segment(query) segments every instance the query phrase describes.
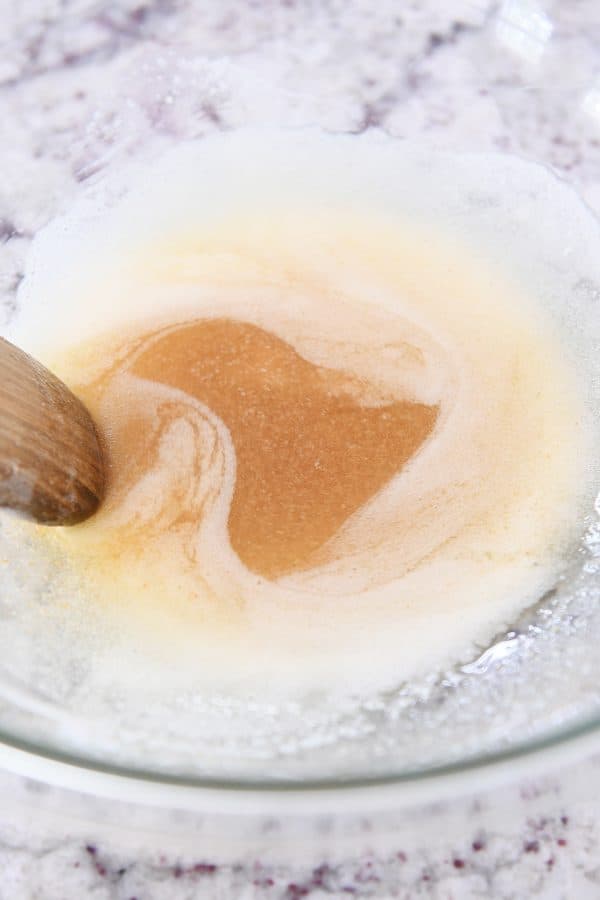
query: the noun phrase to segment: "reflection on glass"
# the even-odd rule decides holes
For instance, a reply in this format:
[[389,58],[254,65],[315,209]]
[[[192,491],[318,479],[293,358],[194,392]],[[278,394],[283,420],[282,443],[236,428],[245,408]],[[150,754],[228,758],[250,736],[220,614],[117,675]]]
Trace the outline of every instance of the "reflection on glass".
[[600,128],[600,77],[598,77],[592,84],[587,92],[584,94],[581,105],[582,111],[593,119],[597,120],[597,123]]
[[529,0],[505,0],[498,11],[495,32],[498,42],[519,57],[530,63],[537,63],[541,58],[547,44],[553,32],[553,25],[550,19],[536,3]]

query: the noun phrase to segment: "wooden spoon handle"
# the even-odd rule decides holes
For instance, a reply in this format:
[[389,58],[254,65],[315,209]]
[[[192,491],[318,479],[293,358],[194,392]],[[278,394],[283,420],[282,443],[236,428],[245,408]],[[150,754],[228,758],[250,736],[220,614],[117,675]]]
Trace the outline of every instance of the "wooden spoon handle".
[[104,469],[101,449],[93,420],[84,406],[58,378],[17,347],[0,338],[0,506],[8,507],[40,523],[50,525],[68,525],[80,522],[95,512],[104,494]]

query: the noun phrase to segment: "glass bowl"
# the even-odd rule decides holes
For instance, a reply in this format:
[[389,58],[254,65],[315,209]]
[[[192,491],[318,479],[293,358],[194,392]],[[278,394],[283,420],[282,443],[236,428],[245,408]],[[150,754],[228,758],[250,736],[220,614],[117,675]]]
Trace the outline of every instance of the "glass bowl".
[[[244,12],[220,3],[154,18],[126,5],[101,17],[84,8],[72,18],[16,22],[6,62],[5,119],[11,123],[9,140],[2,151],[6,184],[0,199],[3,316],[7,328],[19,302],[18,290],[32,236],[87,191],[114,191],[115,177],[130,160],[155,159],[175,144],[249,126],[292,128],[309,126],[354,136],[382,128],[403,148],[417,143],[429,151],[512,154],[542,165],[577,193],[590,230],[600,203],[600,54],[594,5],[506,0],[501,5],[481,1],[451,5],[429,2],[405,7],[397,14],[358,3],[338,16],[330,9],[309,15],[282,5],[271,17],[251,4]],[[38,567],[35,547],[3,535],[3,556],[9,561],[0,608],[6,626],[4,659],[0,675],[0,734],[7,766],[46,779],[116,791],[111,776],[123,776],[131,798],[158,796],[159,788],[200,789],[219,806],[222,791],[246,791],[249,797],[326,792],[320,812],[332,805],[330,790],[394,785],[394,804],[413,796],[411,784],[430,798],[448,776],[481,773],[482,765],[511,766],[534,752],[596,736],[600,719],[600,663],[595,652],[600,626],[597,608],[600,528],[591,508],[571,571],[481,654],[453,670],[359,706],[286,710],[296,736],[303,730],[307,740],[292,742],[273,758],[264,749],[281,711],[261,710],[263,734],[241,765],[239,747],[227,752],[221,736],[211,749],[210,764],[198,758],[197,747],[170,757],[165,741],[147,739],[142,753],[136,752],[116,709],[111,722],[68,708],[86,662],[75,655],[65,684],[44,684],[44,669],[32,663],[35,632],[19,631],[20,614],[12,600],[10,560],[18,553],[36,568],[36,602],[43,608],[45,588],[52,582],[52,561]],[[592,259],[575,267],[569,302],[589,309],[600,300],[599,268]],[[533,678],[547,686],[533,697],[529,683]],[[461,730],[460,746],[452,739]]]

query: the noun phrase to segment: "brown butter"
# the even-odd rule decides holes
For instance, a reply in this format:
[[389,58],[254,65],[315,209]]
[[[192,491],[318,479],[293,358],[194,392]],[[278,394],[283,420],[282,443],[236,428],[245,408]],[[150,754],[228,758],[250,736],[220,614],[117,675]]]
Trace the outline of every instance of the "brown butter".
[[[150,335],[126,367],[139,378],[176,388],[204,403],[228,428],[236,454],[236,480],[228,521],[230,544],[243,563],[253,572],[272,579],[311,567],[311,557],[405,466],[433,430],[439,407],[402,400],[373,404],[373,388],[356,377],[307,361],[288,343],[265,329],[240,321],[222,318],[200,320]],[[111,452],[110,467],[123,467],[133,479],[141,476],[152,460],[137,457],[140,445],[133,414],[131,426]],[[197,514],[198,525],[204,510],[185,510],[186,519]],[[148,530],[148,537],[158,534],[156,525]],[[189,471],[189,478],[199,478],[199,471]]]

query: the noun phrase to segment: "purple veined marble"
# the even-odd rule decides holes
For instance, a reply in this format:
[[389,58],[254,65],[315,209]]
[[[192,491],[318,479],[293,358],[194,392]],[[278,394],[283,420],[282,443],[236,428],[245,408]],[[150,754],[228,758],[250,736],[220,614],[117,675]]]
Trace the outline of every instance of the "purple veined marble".
[[[0,101],[7,137],[0,148],[0,313],[4,322],[13,314],[28,247],[35,232],[69,203],[81,182],[92,181],[133,154],[155,154],[172,142],[251,124],[315,125],[330,131],[356,133],[379,127],[400,139],[416,137],[447,149],[503,150],[544,161],[573,184],[592,208],[600,212],[600,21],[596,0],[568,3],[525,0],[399,3],[358,0],[312,4],[294,0],[253,3],[125,0],[102,7],[87,0],[73,0],[64,6],[32,1],[12,5],[3,15],[7,39],[0,63]],[[16,899],[39,895],[49,900],[91,896],[124,900],[200,897],[286,898],[321,897],[594,898],[598,896],[600,758],[598,742],[583,738],[562,757],[547,754],[499,772],[484,767],[450,786],[442,779],[423,796],[396,788],[339,801],[250,804],[247,798],[219,800],[209,796],[155,798],[155,807],[144,803],[117,780],[95,793],[83,788],[67,766],[36,775],[27,755],[0,752],[3,811],[0,817],[0,894]],[[581,293],[595,301],[595,286],[582,284]]]

